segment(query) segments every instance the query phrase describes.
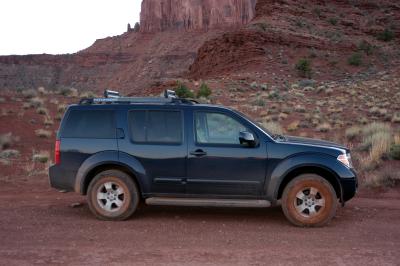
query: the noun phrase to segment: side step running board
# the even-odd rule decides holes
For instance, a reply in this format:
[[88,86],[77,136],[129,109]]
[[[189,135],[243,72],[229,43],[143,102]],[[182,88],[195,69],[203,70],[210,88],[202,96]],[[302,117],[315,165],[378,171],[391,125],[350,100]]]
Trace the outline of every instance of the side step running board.
[[153,197],[145,200],[147,205],[159,205],[176,206],[180,206],[213,207],[244,207],[263,208],[270,207],[271,203],[266,200],[259,200],[237,199],[213,199],[191,198],[180,198],[158,197]]

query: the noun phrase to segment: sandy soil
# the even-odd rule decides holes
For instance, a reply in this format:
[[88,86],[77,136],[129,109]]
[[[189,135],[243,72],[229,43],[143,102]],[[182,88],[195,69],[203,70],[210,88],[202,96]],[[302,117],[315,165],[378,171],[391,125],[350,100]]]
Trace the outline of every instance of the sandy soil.
[[[113,265],[302,265],[399,265],[400,251],[400,194],[398,189],[376,195],[372,193],[360,195],[343,208],[339,209],[337,216],[328,227],[314,229],[293,227],[287,221],[279,208],[261,209],[248,209],[153,207],[143,206],[132,219],[124,222],[105,222],[96,220],[91,214],[85,202],[85,198],[72,193],[63,194],[49,188],[43,178],[35,182],[24,183],[0,182],[0,265],[96,265],[100,264]],[[77,207],[71,207],[76,203],[82,203]]]

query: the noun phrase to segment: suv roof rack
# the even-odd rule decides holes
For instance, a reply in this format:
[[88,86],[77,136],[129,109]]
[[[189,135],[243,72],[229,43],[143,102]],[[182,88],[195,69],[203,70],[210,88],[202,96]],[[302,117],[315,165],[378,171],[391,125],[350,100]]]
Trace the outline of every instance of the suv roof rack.
[[104,98],[84,98],[80,100],[79,105],[106,104],[123,104],[146,103],[163,103],[168,104],[166,103],[177,104],[189,104],[191,105],[199,103],[197,101],[190,99],[178,98],[175,91],[171,90],[166,90],[164,93],[164,97],[122,97],[119,92],[110,90],[105,90],[104,94]]

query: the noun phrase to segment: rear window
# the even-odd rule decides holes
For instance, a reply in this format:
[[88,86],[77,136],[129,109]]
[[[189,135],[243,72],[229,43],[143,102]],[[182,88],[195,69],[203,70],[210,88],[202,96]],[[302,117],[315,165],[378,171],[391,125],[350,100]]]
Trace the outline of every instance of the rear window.
[[87,110],[83,111],[77,110],[73,110],[69,112],[69,113],[61,135],[61,137],[66,138],[102,138],[106,139],[111,138],[115,138],[116,132],[114,111],[106,110]]
[[180,111],[152,111],[138,110],[138,111],[129,111],[129,121],[131,138],[133,142],[140,143],[149,143],[172,144],[178,144],[182,143],[182,116]]

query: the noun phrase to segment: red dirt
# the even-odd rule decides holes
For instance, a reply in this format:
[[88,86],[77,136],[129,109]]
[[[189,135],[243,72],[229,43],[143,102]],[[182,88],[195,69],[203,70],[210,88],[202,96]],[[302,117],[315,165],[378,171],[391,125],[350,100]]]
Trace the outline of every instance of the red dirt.
[[[61,194],[49,188],[43,175],[37,182],[16,183],[0,182],[0,199],[2,203],[0,211],[0,260],[2,265],[77,265],[96,265],[100,264],[117,265],[291,265],[398,265],[400,238],[400,191],[390,191],[373,198],[366,195],[354,199],[344,208],[340,208],[336,217],[329,226],[322,228],[299,228],[291,226],[286,220],[279,208],[263,209],[192,208],[162,207],[144,207],[130,220],[123,222],[105,222],[96,220],[89,211],[84,198],[75,194]],[[82,207],[72,208],[71,205],[78,202],[83,203]]]

